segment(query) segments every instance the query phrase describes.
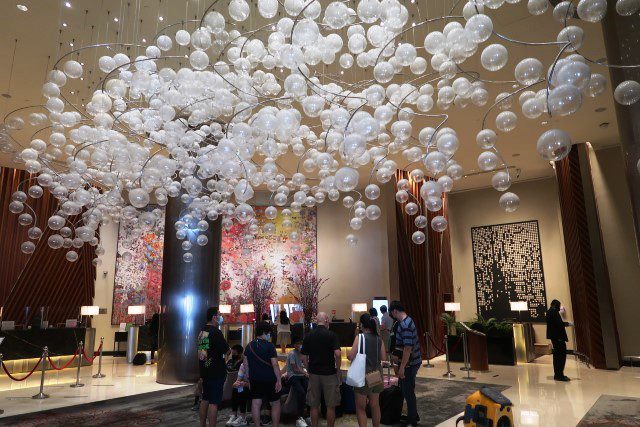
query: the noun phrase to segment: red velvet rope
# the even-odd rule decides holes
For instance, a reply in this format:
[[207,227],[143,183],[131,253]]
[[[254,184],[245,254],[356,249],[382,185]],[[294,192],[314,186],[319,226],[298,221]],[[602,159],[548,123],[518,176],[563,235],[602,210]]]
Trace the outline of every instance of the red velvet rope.
[[53,362],[50,356],[46,356],[50,364],[52,369],[57,370],[61,370],[65,369],[71,365],[71,364],[75,359],[78,354],[78,349],[76,349],[76,351],[73,355],[73,356],[65,365],[61,367],[57,367]]
[[439,347],[437,345],[431,336],[432,335],[428,335],[428,338],[433,347],[435,348],[438,354],[432,357],[437,357],[442,355],[445,354],[445,351],[444,351]]
[[9,378],[13,380],[18,382],[23,381],[30,377],[35,371],[38,367],[42,361],[42,356],[38,361],[34,367],[25,377],[21,378],[17,378],[13,376],[12,375],[8,370],[3,360],[2,364],[2,367],[5,372]]
[[92,363],[99,354],[102,348],[103,343],[101,343],[99,347],[95,352],[94,350],[93,356],[94,357],[90,358],[86,355],[85,349],[83,347],[83,355],[85,359],[88,363]]

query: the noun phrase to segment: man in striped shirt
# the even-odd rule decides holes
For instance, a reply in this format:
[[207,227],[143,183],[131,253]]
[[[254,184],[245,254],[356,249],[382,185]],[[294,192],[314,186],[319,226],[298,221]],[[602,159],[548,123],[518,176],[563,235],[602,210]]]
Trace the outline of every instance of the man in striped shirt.
[[407,405],[407,416],[406,425],[417,426],[418,420],[416,396],[415,395],[415,383],[417,372],[422,362],[421,353],[417,331],[415,323],[406,313],[402,305],[399,301],[393,301],[390,305],[389,312],[399,323],[396,334],[396,348],[402,349],[402,356],[398,373],[400,387]]

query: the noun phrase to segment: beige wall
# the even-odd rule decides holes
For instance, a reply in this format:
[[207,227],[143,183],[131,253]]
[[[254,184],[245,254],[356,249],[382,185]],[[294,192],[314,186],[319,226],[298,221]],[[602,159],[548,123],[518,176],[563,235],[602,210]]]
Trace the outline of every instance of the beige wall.
[[[357,232],[359,243],[355,248],[346,245],[345,236],[352,232],[348,224],[349,218],[349,210],[343,207],[342,203],[327,201],[318,207],[317,225],[318,229],[318,272],[320,277],[329,279],[320,295],[329,295],[320,305],[321,310],[329,312],[335,309],[339,318],[348,319],[351,315],[351,304],[355,302],[366,302],[370,306],[374,296],[389,296],[389,282],[390,260],[398,259],[388,255],[389,247],[395,245],[395,227],[395,220],[393,192],[392,187],[390,191],[385,191],[377,202],[384,214],[375,222],[366,221],[361,230]],[[94,317],[93,324],[97,329],[97,335],[105,337],[105,350],[112,350],[114,334],[118,327],[111,324],[116,249],[118,228],[118,224],[110,224],[101,228],[101,238],[105,253],[102,257],[102,265],[98,268],[94,304],[107,309],[108,314]],[[392,241],[387,240],[388,230],[391,230]],[[102,272],[107,271],[106,278]]]
[[[463,321],[472,318],[477,312],[474,271],[471,241],[471,227],[530,220],[538,220],[540,233],[547,302],[556,299],[560,300],[567,310],[567,319],[573,319],[572,313],[567,271],[556,184],[554,177],[524,183],[514,184],[510,190],[518,194],[521,200],[520,208],[515,213],[506,213],[498,205],[499,193],[490,188],[455,193],[451,195],[449,219],[450,223],[455,301],[461,303],[461,311],[457,317]],[[544,325],[535,325],[536,342],[546,342]],[[569,347],[573,347],[570,336]]]
[[640,265],[634,231],[632,214],[621,149],[618,146],[595,151],[591,151],[590,160],[599,218],[605,250],[621,350],[623,356],[640,355],[640,333],[638,329],[638,309],[640,305]]

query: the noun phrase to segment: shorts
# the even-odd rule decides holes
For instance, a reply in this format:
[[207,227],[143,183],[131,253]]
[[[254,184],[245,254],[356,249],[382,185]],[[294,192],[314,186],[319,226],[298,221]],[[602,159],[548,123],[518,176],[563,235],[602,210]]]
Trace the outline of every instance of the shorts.
[[[367,385],[366,385],[362,387],[354,387],[354,392],[358,394],[364,395],[375,394],[381,393],[384,389],[384,381],[383,382],[375,386],[371,387]],[[384,376],[381,369],[380,373],[383,379],[384,379]],[[368,375],[371,372],[367,372]]]
[[280,393],[276,393],[275,389],[276,381],[271,381],[267,382],[250,380],[251,398],[271,402],[279,401],[280,397]]
[[324,400],[327,407],[336,407],[341,403],[340,384],[337,374],[329,375],[321,375],[309,374],[309,383],[307,393],[307,405],[313,408],[320,407],[322,398],[324,395]]
[[224,385],[227,377],[215,377],[213,378],[203,378],[202,383],[202,400],[206,401],[210,404],[218,405],[222,402],[223,398]]

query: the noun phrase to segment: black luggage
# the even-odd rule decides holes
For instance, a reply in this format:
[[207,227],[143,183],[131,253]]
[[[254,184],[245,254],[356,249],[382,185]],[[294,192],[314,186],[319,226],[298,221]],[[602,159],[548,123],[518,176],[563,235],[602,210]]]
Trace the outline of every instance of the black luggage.
[[381,412],[381,423],[387,425],[394,425],[400,421],[403,405],[403,396],[399,386],[391,386],[382,391],[379,397],[379,401]]

